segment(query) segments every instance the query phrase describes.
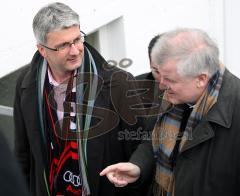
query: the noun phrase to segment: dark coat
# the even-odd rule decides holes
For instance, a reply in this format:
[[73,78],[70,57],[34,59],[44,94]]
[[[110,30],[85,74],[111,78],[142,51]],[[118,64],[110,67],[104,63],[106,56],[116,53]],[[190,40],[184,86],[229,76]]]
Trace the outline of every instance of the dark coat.
[[[239,115],[240,107],[240,80],[226,70],[223,77],[223,82],[219,94],[217,102],[208,113],[194,129],[193,132],[193,139],[188,141],[181,152],[177,157],[176,166],[174,170],[175,182],[175,196],[219,196],[224,195],[233,196],[240,195],[240,151],[239,147],[240,141],[240,119]],[[144,166],[141,161],[135,158],[135,163],[139,162],[142,168],[143,174],[149,169],[146,159]],[[149,157],[149,161],[152,162],[152,157]],[[146,149],[150,149],[148,145]]]
[[1,156],[0,169],[0,177],[1,191],[0,195],[4,195],[5,196],[9,195],[14,196],[20,196],[18,195],[25,196],[29,196],[29,194],[27,191],[26,183],[24,183],[23,179],[24,179],[21,173],[14,157],[8,145],[4,136],[0,130],[0,152]]
[[[142,101],[145,105],[145,107],[151,107],[152,105],[152,103],[156,103],[160,104],[161,99],[158,99],[158,96],[164,92],[162,91],[160,91],[158,85],[158,84],[155,80],[152,74],[152,72],[148,72],[140,75],[135,76],[135,78],[137,82],[139,85],[137,85],[141,88],[143,86],[147,85],[147,86],[149,89],[147,93],[142,95],[142,97],[141,95]],[[153,111],[149,110],[148,114],[149,114],[145,119],[145,128],[151,133],[157,120],[158,113],[155,111]],[[153,115],[150,115],[151,114]]]
[[135,79],[138,80],[150,80],[154,81],[155,80],[152,74],[152,72],[147,72],[149,73],[145,73],[140,75],[135,76]]
[[[129,73],[121,71],[116,68],[109,68],[102,65],[103,60],[101,56],[97,55],[96,62],[99,76],[104,80],[103,84],[99,91],[95,102],[95,106],[107,110],[113,111],[119,119],[117,125],[111,130],[103,134],[98,134],[97,137],[93,137],[87,141],[87,164],[88,179],[92,196],[104,196],[109,195],[114,196],[118,196],[122,195],[127,196],[134,195],[128,186],[124,188],[117,188],[106,179],[108,178],[99,176],[100,171],[109,165],[121,162],[127,162],[139,143],[141,141],[130,138],[124,138],[124,130],[136,132],[140,125],[137,123],[134,125],[130,125],[120,118],[121,115],[125,115],[124,107],[127,103],[125,97],[127,88],[132,88],[134,83],[127,83],[126,78],[130,79],[133,78]],[[45,196],[47,195],[43,172],[45,160],[48,159],[44,149],[46,148],[44,144],[39,123],[39,119],[37,107],[38,104],[36,74],[37,76],[37,67],[43,60],[38,51],[33,58],[29,68],[20,76],[17,83],[14,109],[15,129],[15,153],[28,183],[30,191],[34,196]],[[126,77],[119,77],[115,80],[111,81],[113,74],[120,71]],[[112,118],[111,113],[107,113],[104,119],[110,123]],[[110,87],[114,87],[117,94],[111,95]],[[113,102],[112,96],[117,97],[117,104]],[[94,54],[96,51],[89,46],[88,46]],[[136,103],[141,102],[139,98],[135,99]],[[90,123],[94,125],[94,120]],[[134,191],[138,190],[134,186]],[[138,196],[140,193],[136,193]]]
[[[138,179],[137,183],[142,184],[146,184],[141,186],[146,190],[146,195],[144,196],[152,196],[152,187],[154,179],[155,167],[155,161],[153,155],[153,151],[151,141],[151,134],[154,127],[157,121],[158,113],[159,112],[149,110],[148,114],[154,114],[152,115],[147,115],[144,119],[145,129],[147,130],[146,133],[147,137],[144,138],[147,139],[143,141],[141,145],[139,145],[137,150],[135,151],[130,160],[130,162],[139,166],[141,171],[141,175],[139,181]],[[149,88],[148,93],[144,94],[141,96],[143,104],[144,103],[151,103],[149,104],[144,104],[146,108],[152,107],[152,103],[158,103],[160,107],[161,100],[157,98],[163,93],[163,91],[159,91],[158,84],[155,80],[152,74],[152,72],[148,72],[140,75],[135,76],[138,86],[141,89],[145,87]]]

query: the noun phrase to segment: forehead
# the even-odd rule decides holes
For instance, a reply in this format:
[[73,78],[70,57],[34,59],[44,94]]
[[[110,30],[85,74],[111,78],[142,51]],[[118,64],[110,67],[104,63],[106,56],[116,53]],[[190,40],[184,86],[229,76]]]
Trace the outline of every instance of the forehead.
[[168,60],[163,64],[158,66],[159,71],[164,75],[170,75],[177,74],[177,62],[173,60]]
[[56,44],[64,42],[68,42],[71,41],[80,35],[80,30],[79,26],[73,26],[71,27],[55,31],[49,32],[47,35],[47,43],[51,43]]

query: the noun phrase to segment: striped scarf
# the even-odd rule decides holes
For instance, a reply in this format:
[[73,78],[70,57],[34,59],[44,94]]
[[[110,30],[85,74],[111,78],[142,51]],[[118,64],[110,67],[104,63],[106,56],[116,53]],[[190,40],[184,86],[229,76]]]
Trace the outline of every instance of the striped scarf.
[[192,132],[194,128],[208,112],[217,101],[218,96],[222,81],[224,71],[224,67],[223,69],[215,73],[209,81],[208,87],[206,89],[203,94],[194,106],[192,111],[187,121],[186,126],[180,137],[180,129],[181,123],[183,119],[183,111],[184,113],[183,105],[176,105],[170,110],[161,115],[157,124],[155,125],[152,136],[152,143],[155,157],[157,161],[156,166],[156,170],[154,192],[155,196],[174,196],[174,178],[173,174],[174,166],[173,153],[176,149],[175,148],[177,141],[181,138],[177,152],[181,152],[184,145],[188,140],[192,139]]
[[[85,46],[84,55],[85,53],[83,60],[82,65],[80,69],[80,75],[77,79],[76,92],[76,116],[77,132],[80,133],[78,141],[79,157],[81,157],[79,166],[82,176],[83,181],[82,192],[82,196],[90,195],[90,189],[87,177],[87,141],[92,115],[94,105],[97,91],[98,81],[98,74],[95,61],[90,51]],[[85,81],[88,85],[87,92],[85,96],[86,89],[84,86]],[[84,105],[86,106],[86,110],[83,109]],[[87,104],[83,102],[87,100]]]
[[[78,139],[78,149],[79,157],[81,157],[79,161],[79,169],[81,172],[83,182],[82,189],[82,196],[90,195],[90,189],[88,181],[87,166],[87,141],[92,115],[94,105],[97,91],[98,81],[98,73],[95,61],[96,58],[98,58],[98,62],[101,56],[93,50],[93,56],[91,50],[87,48],[88,44],[85,44],[84,51],[84,57],[81,66],[77,69],[76,86],[76,128]],[[43,94],[44,90],[44,84],[47,68],[47,63],[45,58],[43,62],[38,68],[37,73],[38,101],[38,107],[39,119],[42,132],[43,143],[47,146],[46,137],[46,133],[44,119],[44,112],[42,106],[44,102]],[[47,191],[49,196],[50,196],[49,183],[47,179],[47,170],[48,166],[46,164],[43,174]],[[83,84],[88,84],[87,86]]]

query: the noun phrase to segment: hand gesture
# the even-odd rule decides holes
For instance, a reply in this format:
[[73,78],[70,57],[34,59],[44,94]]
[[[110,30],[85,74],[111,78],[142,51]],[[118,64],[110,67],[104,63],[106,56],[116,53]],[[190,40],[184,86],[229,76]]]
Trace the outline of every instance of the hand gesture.
[[106,175],[110,182],[114,184],[117,187],[123,187],[127,185],[128,183],[132,183],[136,181],[140,176],[140,168],[136,165],[132,163],[128,162],[124,163],[120,163],[108,166],[100,173],[100,176],[102,176]]

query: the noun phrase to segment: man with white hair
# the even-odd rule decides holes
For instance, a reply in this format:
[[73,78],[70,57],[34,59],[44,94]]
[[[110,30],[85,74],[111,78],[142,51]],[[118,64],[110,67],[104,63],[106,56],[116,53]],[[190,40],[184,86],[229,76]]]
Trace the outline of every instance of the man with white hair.
[[[156,168],[155,181],[153,189],[153,194],[157,196],[173,195],[176,196],[212,196],[227,195],[232,196],[239,195],[240,191],[240,151],[238,147],[240,143],[240,134],[239,130],[240,124],[239,116],[240,106],[240,80],[226,69],[219,61],[219,52],[217,46],[203,30],[182,28],[167,32],[158,40],[153,49],[152,54],[152,60],[161,75],[159,81],[166,89],[163,97],[175,106],[172,109],[160,115],[152,133],[152,143],[156,164]],[[129,163],[121,163],[110,166],[102,171],[101,175],[107,175],[111,182],[118,185],[124,186],[129,183],[133,182],[144,177],[145,172],[151,168],[146,163],[147,158],[150,162],[153,157],[146,157],[143,163],[139,158],[138,154],[131,159]]]

